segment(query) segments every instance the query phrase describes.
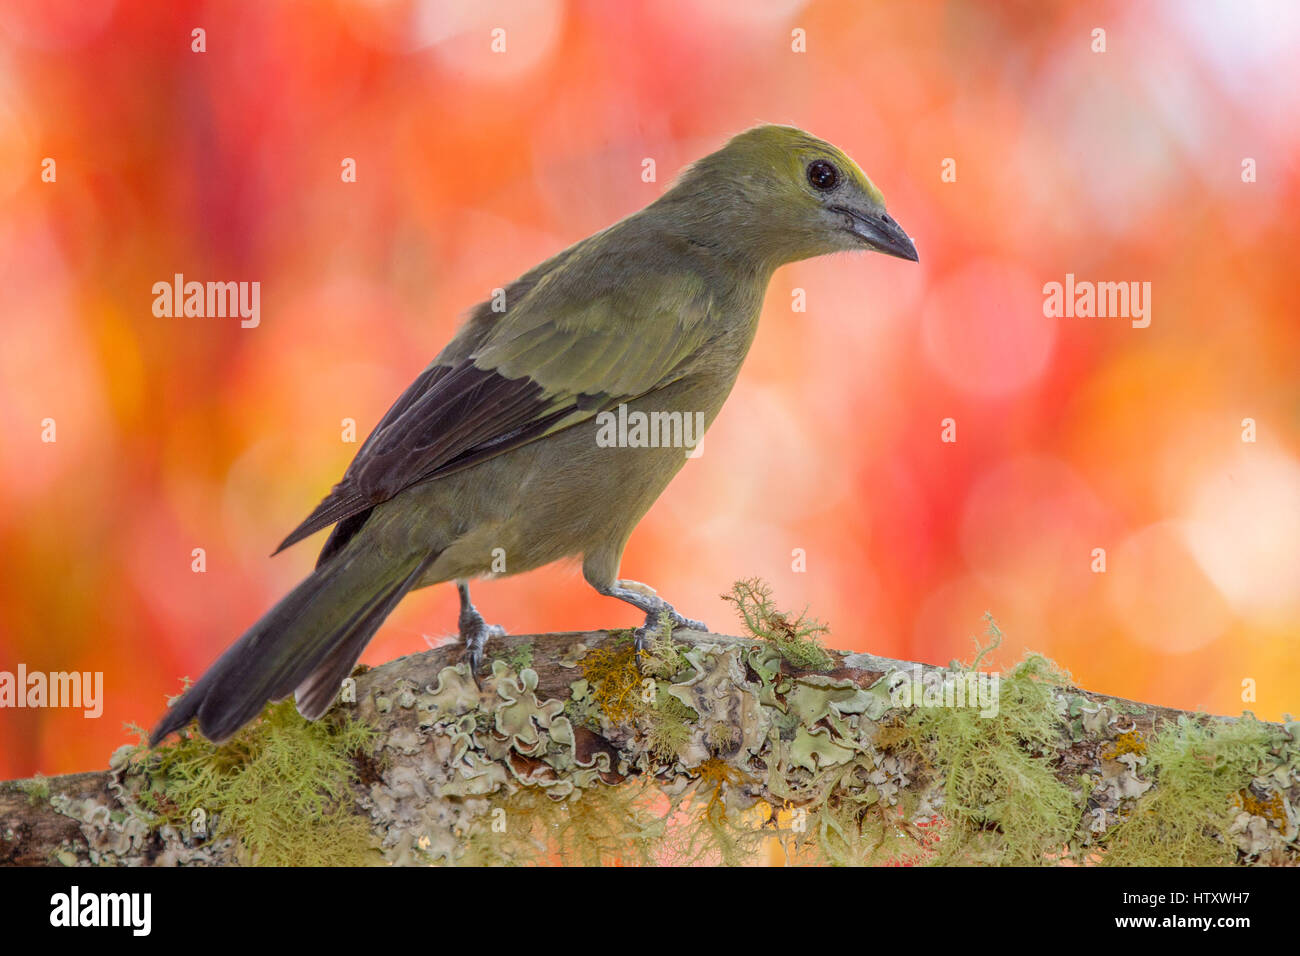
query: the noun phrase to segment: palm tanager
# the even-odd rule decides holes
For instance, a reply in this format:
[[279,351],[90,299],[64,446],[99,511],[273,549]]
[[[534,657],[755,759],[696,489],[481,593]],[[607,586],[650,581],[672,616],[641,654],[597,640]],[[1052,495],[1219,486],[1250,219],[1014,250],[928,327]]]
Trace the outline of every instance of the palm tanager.
[[675,626],[704,627],[680,615],[649,586],[617,577],[629,534],[689,457],[677,442],[610,441],[610,414],[699,421],[707,428],[724,404],[751,345],[769,280],[781,264],[839,251],[867,249],[916,262],[915,245],[886,211],[882,194],[843,151],[796,128],[766,124],[746,131],[686,169],[668,191],[650,205],[553,256],[507,286],[503,302],[480,304],[450,342],[389,409],[327,497],[283,542],[277,551],[333,524],[313,572],[249,628],[164,715],[150,736],[155,743],[197,717],[199,731],[214,742],[227,739],[272,701],[294,694],[299,711],[310,720],[323,716],[379,625],[409,590],[455,580],[460,596],[459,630],[471,671],[477,675],[487,639],[505,632],[487,625],[469,599],[468,580],[500,573],[501,556],[510,575],[580,555],[585,580],[601,594],[629,603],[645,614],[649,629],[666,613]]

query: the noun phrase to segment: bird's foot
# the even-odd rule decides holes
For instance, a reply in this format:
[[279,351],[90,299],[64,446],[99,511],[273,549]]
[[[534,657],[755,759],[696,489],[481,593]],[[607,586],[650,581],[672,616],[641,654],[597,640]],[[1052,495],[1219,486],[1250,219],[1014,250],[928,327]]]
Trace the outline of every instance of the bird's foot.
[[[703,622],[687,618],[682,615],[665,602],[661,601],[662,607],[657,611],[647,612],[645,624],[634,631],[634,658],[638,673],[641,673],[641,658],[656,634],[666,640],[671,639],[672,632],[678,628],[686,628],[694,630],[707,631],[708,627]],[[668,633],[664,633],[666,622],[669,626]]]
[[645,623],[642,627],[637,629],[636,633],[645,637],[657,631],[662,630],[665,617],[673,630],[681,628],[703,631],[708,631],[708,627],[704,622],[684,617],[664,601],[662,607],[655,611],[647,611]]
[[504,637],[506,633],[505,629],[498,625],[488,625],[477,611],[471,607],[469,613],[462,612],[459,619],[459,632],[465,646],[464,659],[477,686],[481,688],[479,673],[484,658],[485,648],[489,639]]
[[465,645],[465,658],[477,687],[481,690],[481,683],[478,675],[484,656],[484,649],[489,638],[505,636],[506,632],[501,626],[487,624],[472,602],[467,581],[459,580],[457,585],[460,602],[460,610],[458,620],[459,633]]
[[707,625],[700,621],[684,617],[658,595],[654,589],[640,582],[620,578],[612,585],[597,589],[604,595],[616,598],[632,605],[646,614],[645,624],[634,632],[635,659],[639,671],[641,654],[648,643],[650,636],[661,629],[661,619],[665,616],[673,629],[680,628],[708,631]]

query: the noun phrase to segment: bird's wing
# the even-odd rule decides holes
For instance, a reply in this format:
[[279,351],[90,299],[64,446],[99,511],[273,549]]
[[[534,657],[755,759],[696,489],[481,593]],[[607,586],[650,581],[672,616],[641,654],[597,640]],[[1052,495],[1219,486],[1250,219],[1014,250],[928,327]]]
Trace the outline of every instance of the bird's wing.
[[338,484],[305,521],[284,540],[278,551],[325,527],[365,512],[414,484],[436,478],[573,425],[680,379],[710,338],[712,300],[698,275],[678,273],[628,284],[590,281],[591,264],[576,276],[561,268],[526,290],[516,306],[492,318],[482,309],[393,405],[363,445]]

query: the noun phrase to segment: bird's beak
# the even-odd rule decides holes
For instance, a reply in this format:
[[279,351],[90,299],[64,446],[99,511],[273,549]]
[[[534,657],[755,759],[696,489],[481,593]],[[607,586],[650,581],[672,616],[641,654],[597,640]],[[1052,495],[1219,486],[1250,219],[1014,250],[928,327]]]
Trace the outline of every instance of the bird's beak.
[[845,229],[875,251],[910,261],[920,261],[913,242],[898,224],[885,212],[864,212],[843,206],[833,206],[830,210],[844,215],[847,220]]

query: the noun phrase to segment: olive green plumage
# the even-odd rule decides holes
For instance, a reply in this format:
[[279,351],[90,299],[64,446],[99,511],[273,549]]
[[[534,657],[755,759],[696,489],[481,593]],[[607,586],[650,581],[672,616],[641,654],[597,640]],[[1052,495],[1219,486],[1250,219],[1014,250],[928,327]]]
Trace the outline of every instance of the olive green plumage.
[[[155,741],[196,717],[203,734],[223,740],[258,713],[266,701],[293,694],[306,717],[323,715],[378,625],[410,588],[494,574],[524,572],[562,558],[581,557],[585,579],[600,592],[632,603],[652,618],[667,609],[679,623],[690,624],[644,585],[617,579],[623,549],[633,529],[687,459],[682,447],[604,447],[597,439],[600,412],[617,410],[698,414],[710,424],[731,390],[755,334],[764,294],[774,269],[785,263],[835,251],[869,249],[915,260],[913,244],[884,210],[883,197],[855,164],[835,147],[792,127],[764,126],[751,129],[687,169],[664,195],[640,211],[559,253],[505,288],[504,312],[485,302],[386,414],[330,494],[280,548],[334,524],[314,572],[248,630],[164,716],[152,735]],[[475,668],[488,632],[463,589],[460,626]]]

